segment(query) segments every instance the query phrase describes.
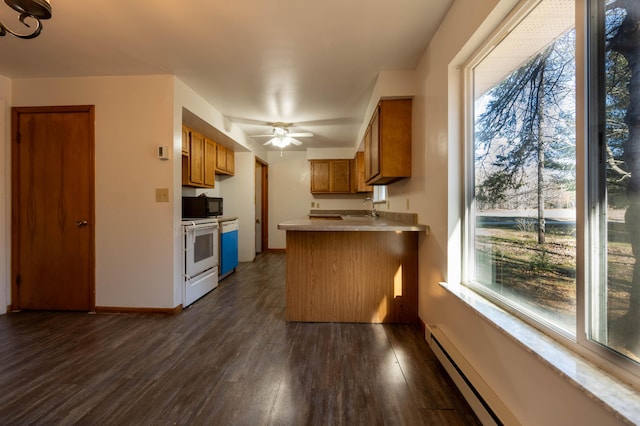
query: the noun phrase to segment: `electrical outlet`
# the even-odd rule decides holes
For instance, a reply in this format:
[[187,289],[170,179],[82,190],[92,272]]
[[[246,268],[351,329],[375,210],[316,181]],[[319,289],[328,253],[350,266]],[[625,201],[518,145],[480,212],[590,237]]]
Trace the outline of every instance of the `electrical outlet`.
[[410,208],[410,199],[408,198],[406,198],[406,210],[409,210]]
[[319,202],[316,202],[316,208],[320,208],[320,206]]
[[390,208],[390,200],[387,200],[386,204],[387,208],[388,211]]
[[315,202],[311,202],[311,208],[314,208],[315,206]]
[[169,192],[168,188],[156,188],[156,202],[169,202]]

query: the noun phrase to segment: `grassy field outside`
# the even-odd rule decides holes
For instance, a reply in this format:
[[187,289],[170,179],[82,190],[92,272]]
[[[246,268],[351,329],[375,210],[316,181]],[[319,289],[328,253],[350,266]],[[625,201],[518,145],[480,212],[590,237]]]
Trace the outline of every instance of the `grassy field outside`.
[[[535,223],[532,219],[510,218],[492,216],[490,220],[483,219],[481,226],[476,227],[475,245],[476,277],[479,282],[496,293],[515,301],[526,309],[530,310],[570,331],[575,332],[576,320],[576,246],[575,229],[573,225],[547,227],[545,244],[538,244]],[[608,250],[607,320],[609,324],[626,313],[628,308],[633,266],[635,261],[630,245],[621,229],[625,225],[618,222],[615,226],[616,232],[611,232]],[[615,330],[610,326],[607,345],[640,363],[640,354],[631,354],[624,349],[625,336],[618,335]]]

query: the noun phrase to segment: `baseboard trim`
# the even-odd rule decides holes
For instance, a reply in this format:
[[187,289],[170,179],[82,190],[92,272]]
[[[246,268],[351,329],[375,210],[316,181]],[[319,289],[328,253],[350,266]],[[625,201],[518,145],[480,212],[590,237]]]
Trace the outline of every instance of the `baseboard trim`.
[[426,329],[425,338],[439,361],[445,369],[471,407],[476,415],[483,425],[520,425],[518,421],[508,408],[499,398],[466,359],[458,350],[437,325],[428,325]]
[[115,314],[119,313],[126,314],[157,314],[174,315],[180,313],[183,309],[181,304],[173,308],[154,308],[132,307],[123,307],[101,306],[96,306],[93,311],[96,313]]
[[423,336],[425,336],[425,338],[428,342],[427,335],[427,329],[426,325],[418,315],[418,324],[421,330]]
[[276,249],[274,248],[271,248],[267,249],[267,252],[272,253],[284,253],[286,252],[286,248],[280,248]]

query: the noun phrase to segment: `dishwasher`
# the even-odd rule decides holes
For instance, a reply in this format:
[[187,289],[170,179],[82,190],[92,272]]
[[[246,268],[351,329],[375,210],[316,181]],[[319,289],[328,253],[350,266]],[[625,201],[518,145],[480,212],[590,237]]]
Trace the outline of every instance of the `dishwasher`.
[[220,222],[220,264],[219,279],[223,279],[234,271],[238,264],[238,219]]

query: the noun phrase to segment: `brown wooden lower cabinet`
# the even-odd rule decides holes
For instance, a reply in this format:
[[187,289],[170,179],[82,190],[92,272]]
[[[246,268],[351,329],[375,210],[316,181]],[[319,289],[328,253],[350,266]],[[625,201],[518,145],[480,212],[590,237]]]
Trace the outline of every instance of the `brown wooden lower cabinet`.
[[371,232],[355,231],[287,231],[286,237],[286,319],[290,321],[313,322],[406,323],[416,323],[418,319],[417,283],[418,279],[418,232],[375,231]]

